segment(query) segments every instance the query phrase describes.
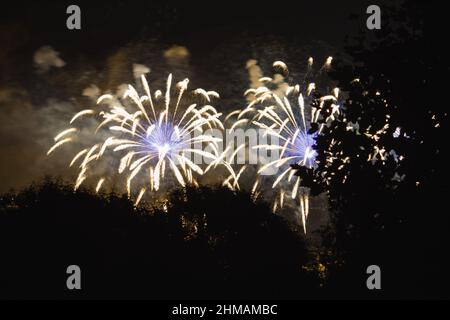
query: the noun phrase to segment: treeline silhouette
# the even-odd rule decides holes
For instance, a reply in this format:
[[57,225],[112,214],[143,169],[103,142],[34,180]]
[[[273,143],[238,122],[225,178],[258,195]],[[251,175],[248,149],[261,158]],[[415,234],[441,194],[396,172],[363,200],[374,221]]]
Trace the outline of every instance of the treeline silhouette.
[[[0,295],[4,298],[197,298],[296,298],[309,296],[318,287],[316,273],[305,269],[309,256],[304,240],[298,234],[293,226],[289,226],[282,218],[272,214],[268,206],[263,203],[254,203],[249,194],[241,192],[234,193],[227,189],[206,187],[181,189],[170,195],[167,204],[133,207],[133,203],[127,197],[114,194],[96,195],[86,190],[73,191],[73,187],[48,179],[41,183],[33,185],[16,194],[2,195],[0,203],[0,250],[2,254],[0,269]],[[67,290],[66,285],[66,268],[70,265],[79,265],[82,271],[82,290],[77,292]]]
[[[448,272],[450,265],[448,252],[450,219],[447,213],[448,179],[448,151],[446,139],[448,135],[448,109],[442,99],[442,94],[448,91],[446,80],[449,76],[448,47],[439,38],[439,14],[433,6],[417,1],[410,1],[407,6],[396,8],[383,7],[383,25],[381,30],[374,32],[362,32],[361,37],[350,42],[345,52],[353,58],[351,64],[338,57],[331,76],[339,82],[339,87],[346,94],[345,117],[347,121],[360,124],[360,128],[382,128],[388,118],[390,126],[387,133],[376,142],[380,147],[385,147],[387,160],[372,162],[367,160],[375,142],[349,131],[346,123],[338,121],[324,130],[325,134],[318,137],[317,142],[319,168],[313,173],[300,167],[298,174],[313,186],[312,192],[321,192],[313,183],[314,175],[324,174],[322,165],[326,162],[324,152],[332,138],[340,142],[335,151],[342,151],[342,155],[351,157],[350,170],[339,170],[339,162],[327,169],[332,178],[326,187],[329,197],[331,222],[322,232],[324,243],[320,257],[328,272],[326,287],[332,296],[341,293],[343,297],[424,298],[449,298],[450,279]],[[373,264],[380,266],[382,273],[382,291],[370,293],[362,279],[368,266]],[[346,183],[341,182],[346,174]],[[402,155],[402,160],[396,159]]]

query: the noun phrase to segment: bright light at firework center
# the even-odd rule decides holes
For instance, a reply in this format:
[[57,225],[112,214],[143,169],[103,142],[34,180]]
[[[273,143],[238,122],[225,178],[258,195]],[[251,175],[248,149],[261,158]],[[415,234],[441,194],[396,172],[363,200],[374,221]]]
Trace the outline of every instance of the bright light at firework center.
[[151,132],[147,133],[147,136],[144,140],[146,146],[147,144],[147,151],[151,153],[158,153],[159,158],[162,158],[171,153],[176,154],[180,153],[182,149],[186,146],[186,142],[190,139],[184,136],[180,136],[178,127],[174,126],[172,123],[168,122],[169,123],[156,123],[154,128]]
[[303,132],[298,135],[299,136],[295,139],[294,146],[294,151],[289,152],[288,155],[298,157],[298,162],[297,157],[295,162],[299,164],[307,167],[312,168],[315,164],[317,153],[314,147],[316,143],[317,134],[311,134]]

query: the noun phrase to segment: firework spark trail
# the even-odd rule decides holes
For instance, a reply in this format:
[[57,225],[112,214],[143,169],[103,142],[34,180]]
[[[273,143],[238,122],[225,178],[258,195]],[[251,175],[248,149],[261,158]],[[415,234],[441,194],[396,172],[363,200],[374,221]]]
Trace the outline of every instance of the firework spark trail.
[[[142,75],[141,80],[146,95],[139,96],[135,88],[129,85],[121,100],[127,101],[131,100],[131,106],[127,107],[112,95],[108,94],[100,96],[96,104],[101,105],[107,104],[109,109],[96,112],[90,109],[78,112],[69,122],[72,126],[84,117],[91,116],[96,116],[99,122],[94,135],[103,127],[110,135],[102,141],[78,152],[70,163],[70,167],[81,161],[79,175],[75,182],[75,190],[87,179],[95,164],[103,159],[105,153],[110,152],[120,160],[117,170],[119,174],[127,171],[126,185],[127,193],[131,196],[131,185],[134,178],[145,171],[149,174],[150,191],[158,191],[165,176],[165,172],[169,169],[179,184],[184,187],[187,183],[197,185],[196,175],[202,176],[210,169],[219,165],[224,165],[237,186],[237,175],[219,152],[218,143],[222,140],[203,133],[205,129],[224,128],[219,118],[221,114],[211,105],[192,104],[179,113],[183,96],[187,91],[189,80],[185,79],[177,84],[175,89],[177,93],[175,107],[171,104],[172,74],[167,77],[166,88],[164,96],[160,90],[156,90],[153,98],[146,78]],[[48,156],[62,145],[75,140],[78,128],[72,127],[63,131],[55,137],[55,143],[48,151]],[[216,92],[198,89],[193,92],[194,97],[202,96],[199,101],[206,100],[209,104],[212,98],[220,97]],[[212,160],[212,164],[205,169],[195,163],[191,159],[192,154]],[[141,185],[135,205],[139,203],[147,189]],[[103,176],[97,181],[96,192],[100,190],[107,178]],[[204,147],[195,149],[193,145]],[[204,151],[208,146],[210,151]]]
[[[308,61],[308,67],[302,86],[298,85],[290,86],[283,90],[272,90],[266,85],[275,83],[272,77],[262,77],[260,81],[261,85],[257,88],[248,89],[244,95],[253,95],[253,100],[242,110],[237,110],[231,113],[226,119],[237,118],[232,127],[233,129],[241,125],[251,124],[265,131],[265,135],[279,138],[280,144],[261,144],[251,147],[255,150],[265,150],[278,151],[279,155],[276,159],[267,163],[259,168],[258,174],[262,174],[269,169],[279,170],[271,188],[276,188],[280,186],[282,180],[286,180],[288,185],[291,185],[290,194],[291,199],[299,198],[299,205],[301,212],[301,221],[306,234],[306,222],[309,212],[309,192],[307,188],[301,186],[301,177],[293,175],[297,172],[290,166],[294,164],[306,167],[311,169],[315,167],[317,152],[314,147],[317,136],[326,124],[334,120],[340,113],[338,98],[339,91],[336,87],[331,94],[317,98],[313,95],[316,88],[315,82],[305,83],[306,78],[312,74],[313,59],[311,57]],[[286,200],[286,191],[281,186],[273,207],[274,212],[283,207]],[[290,72],[285,63],[277,60],[272,67],[286,75]],[[252,193],[256,199],[258,193],[257,189],[261,184],[259,176],[255,182]],[[332,59],[330,56],[318,72],[329,68]],[[311,125],[315,123],[319,126],[318,132],[310,133]],[[331,104],[331,112],[326,115],[325,108]]]

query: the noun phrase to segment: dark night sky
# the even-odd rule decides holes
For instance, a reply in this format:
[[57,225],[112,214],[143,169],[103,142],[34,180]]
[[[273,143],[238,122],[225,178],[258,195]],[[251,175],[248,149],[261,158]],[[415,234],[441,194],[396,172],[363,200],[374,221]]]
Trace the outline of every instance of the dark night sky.
[[199,3],[195,2],[135,1],[76,1],[82,10],[82,30],[73,33],[64,27],[66,18],[65,8],[74,1],[15,1],[2,8],[1,17],[2,24],[19,24],[30,30],[32,35],[30,45],[44,40],[59,43],[64,43],[68,48],[87,53],[103,52],[131,41],[137,41],[155,37],[165,42],[185,42],[200,54],[205,54],[211,46],[215,46],[230,38],[243,33],[255,35],[270,34],[280,37],[300,38],[304,41],[322,40],[334,45],[341,45],[344,37],[362,31],[365,27],[365,10],[370,2],[353,0],[341,1],[320,1],[265,2],[261,1],[219,1]]
[[[365,25],[367,1],[293,1],[289,2],[223,1],[198,2],[132,1],[29,1],[17,0],[2,5],[0,12],[0,40],[2,47],[0,54],[0,116],[3,125],[0,132],[1,144],[6,147],[0,158],[2,191],[23,186],[47,173],[65,175],[67,157],[63,154],[49,163],[45,156],[55,134],[65,127],[70,116],[93,102],[82,95],[84,89],[94,84],[103,91],[116,89],[119,85],[133,81],[132,68],[133,62],[151,67],[153,79],[164,79],[170,71],[176,78],[189,77],[193,86],[220,91],[222,97],[216,106],[221,110],[227,111],[241,106],[245,101],[241,95],[250,83],[245,64],[250,59],[256,59],[266,73],[274,60],[282,60],[288,63],[293,75],[304,67],[307,57],[312,56],[320,62],[329,55],[340,55],[348,38],[369,33]],[[33,55],[44,46],[50,46],[66,64],[60,68],[52,67],[43,73],[36,65]],[[74,2],[82,8],[82,30],[72,32],[66,28],[66,7]],[[168,61],[162,54],[174,45],[184,46],[190,53],[187,61]],[[391,19],[382,15],[382,22]]]

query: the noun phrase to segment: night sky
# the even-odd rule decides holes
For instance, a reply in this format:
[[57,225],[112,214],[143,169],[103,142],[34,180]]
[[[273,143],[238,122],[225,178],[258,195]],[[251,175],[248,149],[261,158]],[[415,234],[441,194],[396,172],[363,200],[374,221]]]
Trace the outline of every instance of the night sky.
[[[295,4],[263,4],[255,2],[232,3],[227,2],[204,5],[151,1],[137,1],[79,2],[82,13],[82,30],[69,30],[65,27],[67,15],[65,11],[70,2],[60,1],[25,2],[17,1],[2,7],[0,32],[2,47],[0,62],[1,69],[2,143],[8,151],[1,154],[1,191],[21,187],[49,173],[53,175],[66,174],[64,162],[47,163],[44,151],[48,149],[51,140],[75,110],[79,111],[91,102],[83,94],[83,90],[93,85],[104,91],[113,90],[118,86],[133,81],[132,64],[142,64],[152,69],[152,79],[165,78],[170,71],[178,78],[189,77],[192,85],[220,91],[222,98],[218,103],[219,110],[231,111],[245,103],[241,94],[249,84],[246,62],[255,58],[263,69],[270,74],[272,61],[283,60],[290,66],[294,75],[304,69],[306,59],[311,56],[320,61],[331,55],[339,54],[349,38],[365,31],[366,3],[359,1],[332,2],[328,1],[299,2]],[[40,68],[33,59],[36,52],[47,45],[57,53],[64,66]],[[182,46],[188,51],[188,57],[169,60],[163,53],[174,46]]]

